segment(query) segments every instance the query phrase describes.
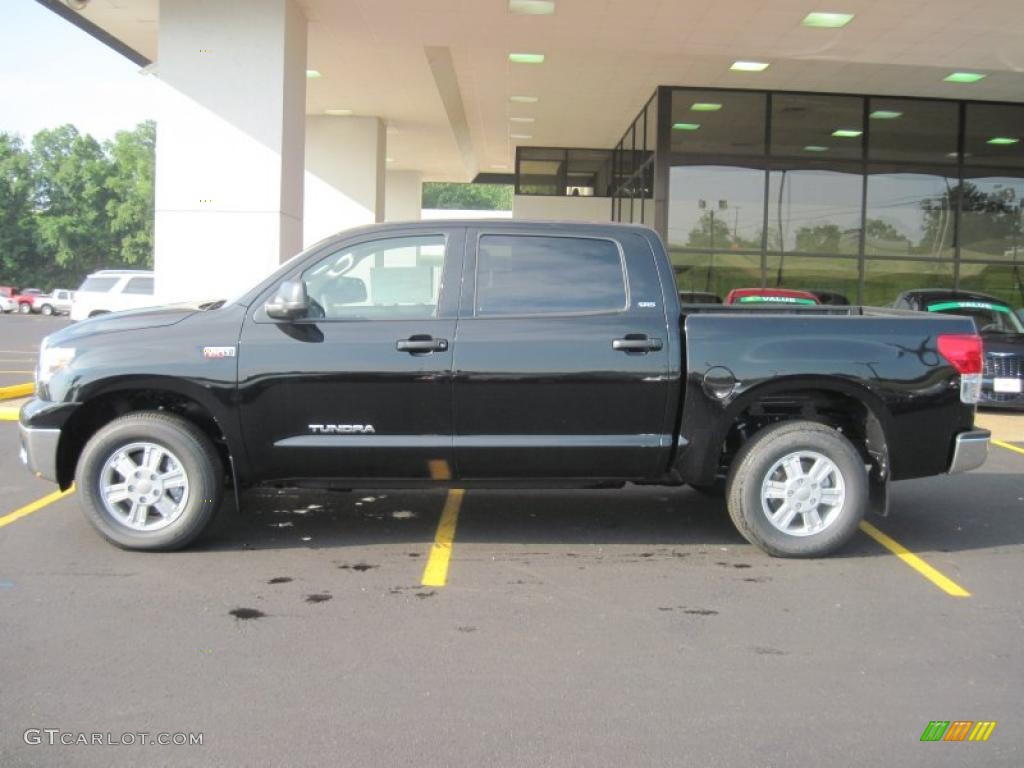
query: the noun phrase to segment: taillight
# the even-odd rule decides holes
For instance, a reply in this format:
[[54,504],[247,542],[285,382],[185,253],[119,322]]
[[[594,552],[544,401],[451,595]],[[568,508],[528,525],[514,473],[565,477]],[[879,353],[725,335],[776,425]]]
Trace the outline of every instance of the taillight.
[[938,351],[961,375],[961,401],[967,404],[975,404],[979,401],[981,392],[983,363],[983,344],[980,336],[971,334],[943,334],[938,337]]

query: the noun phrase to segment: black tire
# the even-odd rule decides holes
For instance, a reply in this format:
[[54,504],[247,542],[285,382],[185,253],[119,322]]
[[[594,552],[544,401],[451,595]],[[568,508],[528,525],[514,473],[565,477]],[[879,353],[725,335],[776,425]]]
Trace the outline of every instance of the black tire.
[[40,309],[40,313],[45,316],[52,316],[54,313],[52,306],[48,304],[44,304]]
[[[849,441],[836,430],[818,423],[806,421],[793,421],[778,424],[763,430],[745,444],[734,459],[727,483],[727,503],[730,516],[737,529],[744,538],[770,555],[781,557],[819,557],[834,552],[850,540],[867,510],[869,497],[868,477],[863,458]],[[818,532],[801,535],[785,532],[770,521],[765,507],[770,501],[762,501],[762,488],[777,462],[798,452],[809,452],[823,456],[832,462],[842,483],[844,494],[842,503],[826,507],[828,523]],[[801,513],[795,513],[806,527],[808,519]],[[782,497],[778,504],[797,504]],[[820,508],[819,503],[814,503],[815,514]],[[805,491],[802,485],[797,492],[798,496]]]
[[27,303],[19,303],[18,310],[19,314],[30,314],[32,310],[31,305]]
[[[100,429],[87,443],[79,460],[76,473],[76,483],[85,516],[104,538],[123,549],[146,551],[168,551],[185,547],[205,532],[214,520],[221,505],[224,482],[222,462],[210,439],[193,424],[178,416],[159,412],[137,412],[118,418]],[[132,528],[108,510],[101,492],[101,475],[106,461],[127,446],[138,442],[150,443],[169,451],[178,461],[188,483],[188,494],[180,511],[172,522],[157,530],[143,531]]]

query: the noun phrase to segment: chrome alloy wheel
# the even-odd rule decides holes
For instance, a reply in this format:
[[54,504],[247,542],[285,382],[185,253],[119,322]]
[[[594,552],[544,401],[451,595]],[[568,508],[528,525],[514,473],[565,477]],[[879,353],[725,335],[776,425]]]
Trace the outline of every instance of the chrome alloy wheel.
[[766,474],[761,489],[761,504],[765,515],[773,527],[787,535],[801,537],[821,533],[837,520],[842,510],[846,496],[843,475],[835,463],[827,457],[814,451],[797,451],[780,458]]
[[182,513],[188,501],[189,485],[182,463],[173,453],[164,447],[151,442],[134,442],[118,449],[105,462],[100,473],[99,482],[100,496],[107,511],[116,521],[135,531],[149,532],[161,529],[174,522]]

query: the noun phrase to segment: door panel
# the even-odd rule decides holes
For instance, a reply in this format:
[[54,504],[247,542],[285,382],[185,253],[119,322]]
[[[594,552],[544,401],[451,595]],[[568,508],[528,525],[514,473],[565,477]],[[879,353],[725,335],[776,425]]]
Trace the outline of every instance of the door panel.
[[256,308],[244,329],[238,355],[243,427],[255,475],[266,478],[444,478],[452,475],[452,345],[456,328],[456,312],[463,257],[463,238],[460,230],[445,229],[435,234],[381,238],[343,246],[301,271],[318,317],[298,322],[276,322]]
[[[655,476],[664,469],[672,439],[665,429],[669,373],[665,312],[652,254],[643,239],[625,234],[621,244],[608,240],[631,277],[619,295],[608,282],[615,278],[606,248],[574,242],[579,238],[514,235],[488,242],[488,231],[470,233],[469,242],[481,244],[469,261],[476,280],[467,280],[456,341],[455,364],[455,443],[459,475],[466,478],[639,478]],[[510,284],[501,274],[506,258],[518,277]],[[518,305],[532,313],[509,317]]]

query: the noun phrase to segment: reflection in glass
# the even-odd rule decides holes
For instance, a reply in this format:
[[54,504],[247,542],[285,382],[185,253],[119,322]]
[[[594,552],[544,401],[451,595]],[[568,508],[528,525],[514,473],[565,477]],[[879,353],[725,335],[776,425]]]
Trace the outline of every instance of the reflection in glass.
[[671,113],[672,126],[670,151],[674,153],[694,153],[728,155],[763,155],[765,151],[766,96],[762,93],[686,89],[673,91]]
[[961,263],[960,268],[960,289],[971,290],[987,293],[1009,303],[1012,307],[1024,307],[1024,269],[1021,265],[1007,264],[995,264]]
[[911,162],[922,162],[932,164],[955,164],[957,160],[959,105],[954,102],[934,101],[918,99],[871,98],[869,106],[869,159],[874,161]]
[[776,156],[823,157],[830,159],[857,160],[862,157],[863,137],[863,100],[859,97],[777,93],[772,96],[771,153]]
[[861,217],[862,177],[859,173],[850,173],[831,170],[779,170],[770,172],[767,232],[768,251],[798,252],[828,254],[855,254],[859,253]]
[[926,256],[943,259],[952,258],[955,229],[957,182],[955,178],[915,173],[876,173],[868,176],[868,193],[865,226],[865,253],[872,255],[897,256]]
[[840,293],[852,304],[857,302],[859,274],[858,260],[854,258],[837,258],[770,255],[767,260],[767,286],[812,291],[832,291]]
[[701,248],[717,250],[760,250],[762,241],[764,193],[764,170],[727,166],[676,166],[670,169],[669,193],[668,240],[671,244],[691,248]]
[[1012,262],[1024,261],[1024,238],[1022,234],[1022,217],[1024,213],[1024,178],[1002,177],[974,177],[965,179],[962,191],[962,208],[960,226],[961,259],[1005,260]]
[[1014,168],[1024,168],[1024,105],[1012,105],[968,103],[966,113],[965,142],[965,162],[981,165]]
[[952,262],[895,260],[866,260],[863,304],[871,306],[890,306],[902,291],[923,288],[953,288],[953,266]]
[[690,291],[709,292],[723,298],[734,288],[757,287],[761,286],[761,267],[759,255],[691,253],[672,249],[670,253],[679,291]]

